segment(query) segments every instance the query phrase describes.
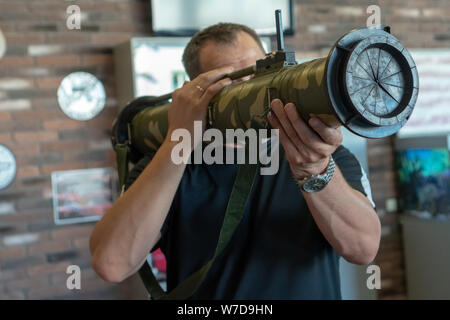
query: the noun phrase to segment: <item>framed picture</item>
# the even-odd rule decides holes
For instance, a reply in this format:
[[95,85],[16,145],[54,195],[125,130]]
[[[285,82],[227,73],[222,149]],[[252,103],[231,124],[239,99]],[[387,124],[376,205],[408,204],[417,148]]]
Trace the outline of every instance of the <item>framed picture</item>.
[[95,221],[99,220],[107,210],[111,207],[117,196],[117,184],[116,173],[113,168],[96,168],[90,169],[63,171],[53,172],[51,176],[52,185],[54,216],[55,224],[59,225]]

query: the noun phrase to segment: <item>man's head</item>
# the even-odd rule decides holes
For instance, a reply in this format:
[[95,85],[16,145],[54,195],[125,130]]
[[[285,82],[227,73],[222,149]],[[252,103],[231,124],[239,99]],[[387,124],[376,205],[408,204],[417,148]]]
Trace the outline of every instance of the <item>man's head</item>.
[[184,50],[183,59],[183,63],[188,74],[191,80],[195,78],[200,74],[224,66],[234,66],[235,70],[244,68],[249,66],[255,64],[256,60],[264,58],[264,50],[258,36],[255,31],[243,25],[230,23],[219,23],[203,30],[194,35]]

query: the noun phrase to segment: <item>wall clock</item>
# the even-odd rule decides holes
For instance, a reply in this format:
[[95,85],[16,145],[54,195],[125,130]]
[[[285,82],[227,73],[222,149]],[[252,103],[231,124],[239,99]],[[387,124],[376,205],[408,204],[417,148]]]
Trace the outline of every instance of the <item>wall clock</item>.
[[92,74],[85,72],[74,72],[65,77],[62,81],[57,92],[59,106],[67,116],[75,120],[90,120],[99,114],[105,106],[106,96],[103,84]]
[[6,40],[1,29],[0,30],[0,60],[3,57],[6,52]]
[[5,188],[13,181],[16,174],[16,161],[14,156],[10,150],[6,147],[0,144],[0,190]]

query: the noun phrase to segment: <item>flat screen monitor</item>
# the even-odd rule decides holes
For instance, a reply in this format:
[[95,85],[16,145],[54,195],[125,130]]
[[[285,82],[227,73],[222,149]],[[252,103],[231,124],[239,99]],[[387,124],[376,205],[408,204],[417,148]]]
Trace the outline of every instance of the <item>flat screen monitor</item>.
[[221,22],[229,22],[243,24],[252,28],[260,35],[270,36],[276,34],[275,19],[275,9],[281,9],[284,34],[292,35],[294,30],[293,23],[293,11],[292,0],[225,0],[151,0],[152,14],[152,22],[154,35],[159,36],[184,36],[189,37],[193,35],[198,31],[208,26]]

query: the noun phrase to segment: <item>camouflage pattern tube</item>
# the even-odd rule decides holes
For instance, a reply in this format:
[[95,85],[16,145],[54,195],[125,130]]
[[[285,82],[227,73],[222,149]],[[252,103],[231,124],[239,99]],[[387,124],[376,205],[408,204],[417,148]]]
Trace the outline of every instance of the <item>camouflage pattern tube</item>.
[[[370,138],[380,138],[394,134],[405,124],[413,110],[418,95],[418,80],[417,69],[411,57],[394,36],[382,29],[361,29],[350,32],[339,39],[326,58],[320,58],[297,65],[288,65],[276,57],[282,53],[257,61],[254,78],[246,81],[234,83],[221,90],[210,103],[207,118],[209,127],[218,129],[225,134],[226,129],[268,128],[267,114],[270,110],[270,101],[278,97],[285,103],[291,102],[295,104],[300,115],[306,122],[312,116],[316,116],[333,128],[343,125],[355,134]],[[141,152],[156,151],[165,138],[168,128],[168,111],[170,104],[146,108],[134,117],[131,124],[131,143]],[[250,67],[242,70],[247,72]]]
[[[211,127],[219,129],[224,135],[226,129],[244,129],[253,128],[258,129],[267,127],[267,121],[266,117],[269,107],[269,101],[275,98],[280,98],[284,103],[291,102],[295,103],[300,114],[304,119],[308,119],[311,115],[319,116],[330,125],[337,126],[341,124],[330,112],[329,102],[325,92],[321,86],[323,78],[317,74],[323,74],[323,69],[326,62],[326,58],[282,69],[276,72],[255,77],[247,81],[235,83],[223,89],[210,103],[208,121]],[[168,127],[167,115],[170,104],[145,109],[135,116],[132,122],[132,144],[139,150],[144,153],[149,150],[154,151],[161,145],[167,133]]]

